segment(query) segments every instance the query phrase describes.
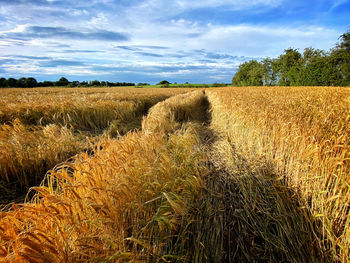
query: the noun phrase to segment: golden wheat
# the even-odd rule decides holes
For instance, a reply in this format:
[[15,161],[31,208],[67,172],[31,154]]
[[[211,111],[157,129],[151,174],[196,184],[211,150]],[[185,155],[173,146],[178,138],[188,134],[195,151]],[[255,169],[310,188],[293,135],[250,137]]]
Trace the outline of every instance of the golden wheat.
[[[151,258],[157,261],[164,257],[164,253],[173,241],[181,222],[202,183],[200,178],[205,169],[200,166],[203,158],[196,135],[191,129],[186,128],[167,136],[162,130],[130,133],[121,139],[106,139],[101,141],[101,150],[97,150],[94,156],[80,154],[72,165],[73,175],[64,169],[49,173],[45,184],[34,189],[38,192],[32,202],[13,207],[11,211],[0,214],[0,258],[8,262],[81,262],[102,260],[116,262],[127,260],[147,261]],[[180,107],[187,108],[186,97],[171,99]],[[147,127],[147,118],[143,123]],[[189,94],[190,101],[194,95]],[[150,115],[157,114],[154,110]],[[191,111],[197,111],[194,106]]]
[[279,180],[294,188],[298,198],[302,203],[313,215],[315,223],[321,224],[323,233],[319,240],[325,251],[330,250],[335,260],[346,262],[350,260],[350,218],[349,213],[350,205],[350,92],[348,88],[307,87],[275,88],[263,88],[242,87],[207,91],[212,107],[212,125],[225,136],[253,167],[260,163],[269,164],[274,167]]
[[39,89],[7,89],[1,90],[0,105],[0,186],[1,191],[0,198],[0,203],[13,199],[27,191],[29,186],[36,185],[40,183],[46,171],[61,162],[83,150],[88,150],[92,140],[97,141],[99,137],[116,137],[133,129],[141,127],[141,119],[151,106],[162,100],[176,93],[182,93],[186,89],[146,89],[124,88],[74,89]]

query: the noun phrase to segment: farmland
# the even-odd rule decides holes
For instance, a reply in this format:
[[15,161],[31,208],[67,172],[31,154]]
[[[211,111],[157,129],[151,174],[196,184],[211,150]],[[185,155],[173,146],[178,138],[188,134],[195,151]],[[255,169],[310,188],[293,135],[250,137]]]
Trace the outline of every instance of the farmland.
[[1,192],[0,197],[0,205],[22,194],[21,199],[31,185],[39,185],[45,173],[57,164],[62,162],[80,152],[90,150],[91,146],[102,137],[115,137],[126,133],[131,130],[141,127],[141,120],[151,106],[170,96],[185,91],[180,89],[154,90],[155,89],[107,88],[88,89],[41,88],[37,89],[7,89],[1,90],[0,105],[0,185]]
[[323,87],[226,87],[201,90],[179,89],[109,89],[59,89],[7,90],[1,91],[0,170],[2,193],[31,188],[34,195],[25,202],[8,205],[0,215],[0,260],[8,262],[350,262],[350,256],[350,98],[350,90],[346,88]]

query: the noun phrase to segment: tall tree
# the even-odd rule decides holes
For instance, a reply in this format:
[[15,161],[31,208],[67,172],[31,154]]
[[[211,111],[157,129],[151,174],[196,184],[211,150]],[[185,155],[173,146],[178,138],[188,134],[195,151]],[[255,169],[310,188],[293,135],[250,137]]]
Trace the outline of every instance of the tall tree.
[[16,87],[24,88],[26,85],[26,78],[22,77],[23,78],[19,78],[16,83]]
[[262,67],[262,73],[263,85],[269,86],[276,85],[276,74],[274,70],[274,60],[269,58],[264,58],[260,63]]
[[289,48],[284,51],[284,54],[280,55],[276,61],[276,65],[278,84],[282,86],[301,85],[299,84],[300,80],[301,64],[301,60],[302,56],[297,49]]
[[56,83],[55,81],[55,85],[58,86],[67,86],[69,83],[68,79],[64,78],[66,77],[61,77]]
[[9,78],[7,81],[7,85],[10,87],[16,87],[17,80],[14,78]]
[[4,78],[0,78],[0,87],[6,87],[7,85],[7,80]]
[[37,80],[35,78],[31,77],[30,77],[26,79],[25,82],[25,86],[31,88],[37,86]]
[[263,70],[262,66],[258,62],[254,60],[249,60],[251,61],[245,62],[239,66],[238,70],[234,76],[232,80],[232,84],[236,86],[259,86],[263,85]]
[[339,73],[336,77],[337,77],[334,84],[337,85],[345,86],[349,86],[350,84],[350,30],[348,30],[348,31],[340,36],[340,42],[331,52],[331,62],[334,67],[338,69]]

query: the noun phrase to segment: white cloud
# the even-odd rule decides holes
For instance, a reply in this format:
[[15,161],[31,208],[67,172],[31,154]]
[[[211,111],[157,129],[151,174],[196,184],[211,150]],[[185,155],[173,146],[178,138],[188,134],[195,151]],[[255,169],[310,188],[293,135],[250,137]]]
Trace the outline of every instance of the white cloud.
[[105,14],[103,13],[98,13],[97,15],[92,18],[91,19],[87,24],[93,27],[101,28],[109,25],[109,22]]
[[18,25],[14,28],[8,30],[0,31],[0,34],[13,33],[20,33],[25,31],[29,25],[30,24],[21,24],[19,25]]
[[[127,72],[140,72],[144,74],[166,74],[170,77],[191,75],[191,72],[212,79],[220,80],[231,79],[230,74],[239,64],[248,58],[269,56],[274,57],[282,53],[285,48],[292,47],[302,49],[309,46],[327,50],[333,46],[341,32],[331,28],[298,23],[297,27],[292,24],[277,25],[272,23],[258,24],[254,22],[243,24],[236,23],[233,17],[231,23],[220,24],[220,19],[195,21],[195,17],[184,17],[183,12],[204,8],[211,8],[220,14],[220,10],[239,10],[243,13],[285,5],[285,0],[205,0],[198,1],[182,0],[146,0],[124,5],[112,0],[101,0],[87,1],[80,0],[71,2],[68,9],[59,1],[44,6],[24,4],[0,6],[0,14],[5,19],[0,34],[0,54],[20,54],[26,56],[44,56],[56,59],[82,61],[88,66],[73,65],[42,68],[31,61],[22,64],[1,66],[8,72],[22,74],[28,73],[47,74],[112,74],[113,70]],[[82,32],[100,29],[108,31],[120,31],[127,32],[130,39],[123,42],[124,48],[115,48],[116,43],[99,39],[79,41],[73,38],[37,38],[35,35],[26,40],[5,38],[14,34],[19,36],[32,26],[61,27]],[[90,52],[66,52],[66,49],[78,50],[104,51],[99,53]],[[144,49],[146,45],[167,47],[169,49]],[[345,0],[335,0],[333,7],[341,5]],[[105,67],[106,71],[96,70]],[[135,46],[138,50],[130,48]]]
[[233,53],[237,55],[252,56],[276,56],[281,53],[285,49],[289,47],[300,48],[301,50],[307,47],[312,46],[316,48],[328,50],[333,44],[339,35],[339,31],[318,27],[314,27],[306,26],[298,28],[290,27],[261,26],[245,25],[238,25],[232,26],[212,26],[208,27],[208,31],[204,34],[197,38],[189,41],[194,48],[205,48],[213,50],[220,50],[226,52]]
[[280,5],[283,1],[284,0],[208,0],[194,1],[178,0],[174,2],[176,2],[178,6],[179,6],[184,9],[193,8],[204,8],[209,7],[228,6],[232,9],[239,10],[249,8],[260,5],[262,6],[266,6],[273,7]]

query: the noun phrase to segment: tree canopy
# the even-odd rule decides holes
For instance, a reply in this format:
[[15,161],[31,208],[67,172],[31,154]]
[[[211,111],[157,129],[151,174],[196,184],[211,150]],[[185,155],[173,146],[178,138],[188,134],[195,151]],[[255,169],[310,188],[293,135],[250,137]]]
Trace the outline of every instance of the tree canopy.
[[350,30],[340,36],[340,42],[334,48],[327,52],[322,50],[312,48],[312,47],[304,49],[303,53],[300,53],[298,49],[290,48],[286,49],[283,54],[274,59],[266,58],[261,61],[253,60],[247,61],[240,65],[232,80],[232,84],[236,86],[260,86],[265,85],[269,86],[273,85],[286,86],[350,86]]
[[115,86],[135,86],[135,83],[123,82],[113,82],[93,80],[88,82],[86,81],[78,82],[80,81],[68,81],[68,78],[62,77],[57,81],[46,81],[38,82],[35,78],[31,77],[25,78],[23,77],[18,79],[12,78],[0,78],[0,88],[9,87],[25,88],[42,87],[50,87],[54,86],[63,87],[63,86],[70,87],[81,87],[102,86],[106,86],[110,87]]

